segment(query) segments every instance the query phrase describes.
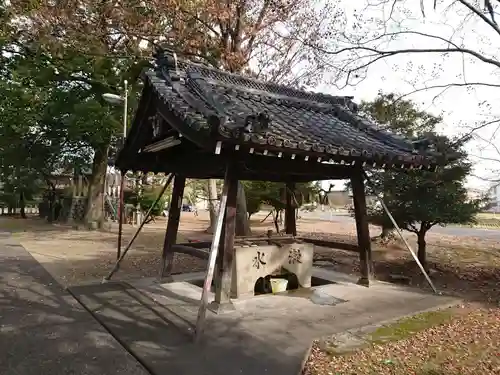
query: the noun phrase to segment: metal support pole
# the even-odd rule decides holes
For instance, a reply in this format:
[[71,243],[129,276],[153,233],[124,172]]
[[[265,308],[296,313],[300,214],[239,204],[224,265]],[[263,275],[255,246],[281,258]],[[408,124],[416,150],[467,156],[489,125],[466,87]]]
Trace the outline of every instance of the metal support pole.
[[124,79],[124,91],[123,100],[124,105],[123,122],[123,139],[125,142],[125,139],[127,134],[127,130],[128,104],[128,81]]
[[[119,260],[121,255],[122,229],[123,229],[124,203],[124,192],[125,172],[121,170],[121,176],[119,198],[118,213],[119,227],[117,247],[117,260]],[[127,133],[127,127],[128,119],[127,121],[128,109],[128,81],[124,79],[124,88],[123,103],[124,107],[123,120],[123,146],[125,145],[125,141]]]
[[228,174],[230,168],[226,168],[226,175],[224,181],[224,185],[219,207],[215,230],[212,242],[208,261],[208,265],[203,286],[202,295],[196,323],[195,334],[195,341],[198,343],[202,336],[205,324],[208,301],[208,297],[214,274],[215,265],[220,243],[222,232],[227,203],[230,180]]
[[127,245],[122,254],[115,264],[114,268],[111,271],[104,279],[103,281],[109,281],[115,272],[118,272],[120,264],[126,255],[128,251],[140,232],[145,224],[151,213],[154,208],[163,195],[165,191],[170,184],[175,174],[170,174],[164,186],[156,199],[147,212],[135,234]]
[[123,228],[124,206],[124,190],[125,174],[123,171],[121,174],[120,187],[118,207],[118,214],[119,226],[118,230],[117,251],[117,260],[119,260],[121,255],[122,234]]
[[[440,294],[435,287],[429,276],[420,262],[417,255],[415,253],[412,248],[409,244],[404,237],[402,232],[400,228],[397,224],[382,198],[375,192],[376,197],[384,209],[395,228],[395,229],[409,251],[425,277],[428,283],[433,290],[435,294]],[[368,183],[374,191],[371,181],[365,171],[363,171],[363,174]]]

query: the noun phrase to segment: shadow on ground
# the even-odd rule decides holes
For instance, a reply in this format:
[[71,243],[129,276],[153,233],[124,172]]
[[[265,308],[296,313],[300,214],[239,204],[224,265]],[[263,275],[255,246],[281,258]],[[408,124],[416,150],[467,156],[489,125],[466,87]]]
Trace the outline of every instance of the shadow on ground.
[[[63,289],[40,264],[35,261],[25,249],[12,242],[0,244],[0,314],[2,318],[0,331],[1,375],[12,375],[107,374],[143,375],[147,373],[142,366],[113,339],[80,304]],[[217,374],[221,373],[242,374],[289,373],[287,369],[299,366],[281,350],[240,331],[237,324],[224,327],[224,331],[215,332],[217,339],[205,340],[196,346],[190,336],[137,300],[119,296],[126,291],[121,283],[110,283],[105,285],[99,285],[94,294],[92,286],[75,288],[74,293],[86,300],[86,304],[104,327],[122,342],[127,342],[127,349],[147,361],[147,370],[155,375],[169,371],[185,374]]]
[[[429,268],[433,270],[432,279],[438,289],[442,291],[457,294],[470,301],[488,303],[498,306],[500,296],[497,289],[500,282],[500,267],[495,266],[496,261],[489,265],[483,261],[480,265],[465,260],[458,262],[446,262],[446,256],[439,261],[429,261]],[[116,278],[127,280],[139,277],[156,277],[160,266],[161,246],[164,234],[157,228],[145,226],[145,232],[140,234],[136,242],[130,250]],[[96,255],[75,261],[53,257],[43,262],[52,275],[66,285],[74,285],[86,280],[95,281],[105,276],[112,268],[115,262],[115,253],[108,251],[104,251],[97,256]],[[406,250],[388,248],[382,252],[374,251],[375,274],[379,280],[391,281],[394,274],[401,275],[409,277],[411,285],[429,289],[424,277]],[[324,263],[319,266],[345,273],[359,275],[359,261],[356,253],[333,249],[318,250],[315,259]],[[64,233],[71,229],[67,226],[52,226],[38,219],[18,220],[19,226],[26,225],[27,229],[18,231],[32,231],[48,238],[59,233]],[[205,270],[206,261],[183,254],[177,254],[174,263],[174,273],[189,272]],[[196,231],[181,232],[180,242],[191,239],[210,239],[210,235]],[[105,244],[108,249],[116,245],[116,237],[112,234],[99,239],[100,243]],[[493,248],[481,248],[481,251],[493,259],[500,259],[500,250]],[[348,235],[334,235],[335,239],[342,242],[355,243],[355,239]],[[85,238],[85,231],[81,231],[82,235],[77,237],[79,242],[96,242],[95,239]],[[445,252],[451,247],[442,245],[433,245],[438,253]],[[133,233],[130,227],[124,237],[124,245],[127,244]],[[398,254],[405,253],[404,257],[391,257],[393,251]],[[309,236],[321,238],[321,234],[303,233]],[[67,278],[61,279],[65,273],[72,273]],[[0,224],[6,221],[0,218]],[[12,218],[6,220],[12,222]]]
[[50,276],[22,247],[11,242],[0,241],[0,314],[1,318],[0,335],[0,374],[5,375],[58,375],[77,374],[100,375],[105,374],[146,375],[144,368],[128,353],[70,296]]
[[[288,356],[283,349],[255,337],[241,329],[238,319],[231,324],[213,326],[209,320],[206,329],[207,334],[198,345],[193,342],[193,328],[190,332],[175,324],[176,319],[171,318],[172,311],[146,302],[142,299],[134,297],[134,289],[128,285],[116,282],[103,285],[72,287],[71,291],[115,337],[119,337],[132,353],[148,364],[148,370],[154,374],[161,374],[165,371],[182,374],[220,374],[224,373],[235,374],[294,374],[300,370],[303,355]],[[186,301],[186,305],[193,302]]]

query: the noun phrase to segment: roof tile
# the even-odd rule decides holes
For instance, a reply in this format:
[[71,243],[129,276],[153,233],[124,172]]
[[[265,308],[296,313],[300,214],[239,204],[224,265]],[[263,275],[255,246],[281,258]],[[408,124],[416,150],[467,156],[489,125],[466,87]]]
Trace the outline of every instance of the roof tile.
[[[368,161],[381,160],[387,163],[421,163],[425,157],[418,157],[411,142],[381,129],[374,123],[356,113],[356,104],[352,102],[351,97],[337,97],[323,94],[306,92],[227,73],[200,65],[186,62],[180,62],[173,78],[167,67],[159,65],[156,69],[147,72],[146,76],[159,97],[168,105],[169,110],[194,130],[207,132],[207,138],[213,134],[212,124],[214,119],[219,134],[223,139],[262,146],[267,145],[280,148],[315,154],[319,157],[328,157],[338,155],[346,157],[361,158]],[[425,158],[433,161],[426,153]]]

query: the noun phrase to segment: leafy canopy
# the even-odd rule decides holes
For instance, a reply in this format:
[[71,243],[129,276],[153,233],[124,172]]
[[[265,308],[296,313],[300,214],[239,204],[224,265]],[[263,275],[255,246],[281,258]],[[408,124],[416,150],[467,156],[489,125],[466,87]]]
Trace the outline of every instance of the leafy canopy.
[[[362,109],[378,121],[388,130],[410,137],[429,137],[433,140],[435,151],[449,154],[453,153],[458,159],[434,172],[419,170],[374,172],[370,173],[370,183],[368,187],[368,193],[383,194],[383,199],[389,210],[400,227],[423,236],[433,225],[444,225],[454,223],[467,223],[473,221],[475,215],[480,209],[481,200],[472,200],[468,198],[467,191],[465,187],[466,177],[470,173],[471,165],[463,148],[464,142],[451,139],[435,134],[435,127],[442,119],[426,112],[419,110],[413,102],[404,100],[396,100],[394,94],[380,94],[374,101],[362,104]],[[392,223],[381,206],[376,204],[369,209],[369,219],[371,223],[391,228]]]

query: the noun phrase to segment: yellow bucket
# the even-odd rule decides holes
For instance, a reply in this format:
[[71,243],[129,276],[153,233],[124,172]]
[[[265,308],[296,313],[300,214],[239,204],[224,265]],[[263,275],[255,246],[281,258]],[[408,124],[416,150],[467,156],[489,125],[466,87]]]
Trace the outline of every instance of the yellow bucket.
[[275,293],[285,292],[287,288],[288,281],[287,279],[279,278],[271,278],[270,283],[271,281],[271,284],[272,292]]

